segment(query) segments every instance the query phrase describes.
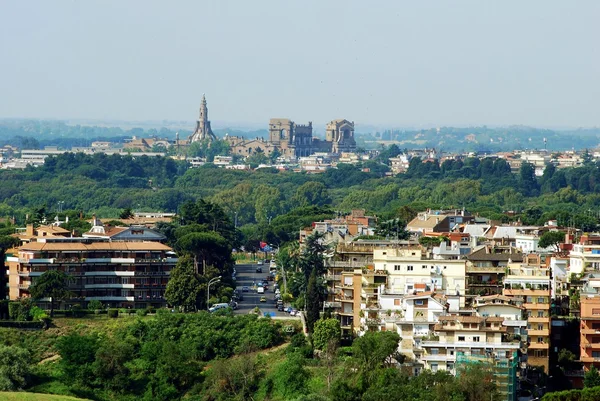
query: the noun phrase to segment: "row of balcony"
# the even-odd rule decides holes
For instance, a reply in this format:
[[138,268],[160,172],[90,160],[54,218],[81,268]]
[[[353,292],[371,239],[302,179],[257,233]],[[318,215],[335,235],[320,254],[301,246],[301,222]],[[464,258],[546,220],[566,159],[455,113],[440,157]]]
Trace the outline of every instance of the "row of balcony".
[[30,259],[14,257],[6,257],[7,262],[18,262],[22,264],[79,264],[102,263],[125,264],[157,264],[164,263],[173,264],[177,263],[178,258],[155,258],[151,259],[147,258],[118,258],[114,257],[108,258],[32,258]]

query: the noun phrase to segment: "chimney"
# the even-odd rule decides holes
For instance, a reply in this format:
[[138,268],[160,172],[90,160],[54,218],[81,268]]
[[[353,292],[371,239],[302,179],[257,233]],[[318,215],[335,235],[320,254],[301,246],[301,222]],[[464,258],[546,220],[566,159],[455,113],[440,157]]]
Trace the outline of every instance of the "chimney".
[[29,236],[34,236],[34,227],[33,223],[29,223],[31,224],[27,224],[26,229],[26,235]]

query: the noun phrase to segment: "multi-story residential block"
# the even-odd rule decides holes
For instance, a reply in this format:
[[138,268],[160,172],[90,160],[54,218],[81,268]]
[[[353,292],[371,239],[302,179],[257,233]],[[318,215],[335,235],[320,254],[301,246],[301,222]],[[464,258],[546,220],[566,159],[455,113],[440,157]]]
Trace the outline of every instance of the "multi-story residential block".
[[[39,238],[34,242],[29,242],[19,247],[16,254],[7,257],[9,277],[9,295],[11,300],[29,296],[29,288],[40,275],[49,270],[62,270],[69,276],[69,289],[74,295],[72,299],[65,301],[65,305],[79,303],[83,306],[91,300],[100,300],[111,306],[118,307],[144,308],[148,306],[160,307],[166,305],[164,294],[169,276],[177,261],[171,248],[159,242],[128,241],[118,242],[101,239],[79,238]],[[41,300],[43,304],[48,300]]]
[[439,317],[447,314],[449,306],[445,297],[441,294],[429,292],[416,295],[404,295],[385,293],[380,295],[379,299],[381,311],[379,316],[385,323],[385,330],[396,330],[401,338],[398,351],[407,358],[405,366],[410,366],[412,373],[418,375],[424,365],[421,359],[423,348],[421,342],[433,333],[433,328]]
[[380,271],[387,271],[388,277],[386,291],[396,294],[411,294],[428,291],[443,291],[447,295],[456,295],[461,296],[461,306],[464,306],[465,286],[465,276],[466,260],[435,260],[430,258],[426,251],[417,246],[402,248],[376,249],[373,257],[374,269]]
[[335,285],[335,301],[340,303],[338,315],[340,319],[340,324],[342,332],[342,337],[353,337],[360,329],[361,302],[362,284],[362,269],[355,269],[352,271],[343,271],[341,274],[341,281]]
[[522,261],[523,255],[519,250],[510,246],[506,247],[494,246],[482,246],[477,249],[467,256],[466,274],[467,286],[467,294],[472,295],[490,295],[502,293],[502,282],[509,262],[518,262]]
[[570,260],[569,265],[570,272],[578,274],[582,273],[587,270],[600,270],[600,235],[593,235],[585,234],[580,237],[578,243],[573,243],[569,256]]
[[455,366],[458,353],[468,356],[481,356],[493,358],[513,358],[514,353],[520,349],[520,341],[507,341],[506,334],[508,329],[502,325],[504,318],[500,317],[464,316],[457,316],[449,315],[439,317],[439,322],[433,327],[440,339],[433,339],[422,342],[424,353],[421,359],[424,363],[425,368],[433,371],[444,370],[451,372],[452,374],[456,373]]
[[551,284],[550,269],[543,265],[540,255],[530,254],[525,257],[524,263],[512,263],[508,265],[509,272],[504,279],[504,286],[503,295],[512,298],[516,305],[523,306],[527,320],[528,342],[527,363],[532,366],[543,366],[546,372],[548,372],[550,344],[551,318],[550,314],[551,300]]
[[583,364],[584,370],[587,371],[593,366],[600,369],[600,296],[596,294],[594,295],[582,295],[580,301],[580,318],[581,322],[580,337],[580,360]]

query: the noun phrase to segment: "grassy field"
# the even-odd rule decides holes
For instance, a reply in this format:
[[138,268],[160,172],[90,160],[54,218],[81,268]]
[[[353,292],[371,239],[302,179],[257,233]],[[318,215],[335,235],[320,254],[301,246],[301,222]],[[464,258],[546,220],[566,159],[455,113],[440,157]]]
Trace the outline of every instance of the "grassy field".
[[84,400],[84,399],[58,395],[40,394],[31,393],[23,392],[0,392],[0,400],[5,401],[80,401]]

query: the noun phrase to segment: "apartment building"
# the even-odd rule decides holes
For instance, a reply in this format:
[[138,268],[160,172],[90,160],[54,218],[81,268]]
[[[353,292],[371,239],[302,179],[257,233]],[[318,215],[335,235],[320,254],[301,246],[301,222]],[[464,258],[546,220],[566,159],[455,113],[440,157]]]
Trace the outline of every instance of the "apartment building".
[[439,321],[434,327],[434,331],[440,337],[421,342],[424,352],[421,359],[424,363],[425,368],[433,371],[444,370],[456,374],[455,366],[458,353],[469,356],[481,356],[493,358],[513,358],[514,353],[520,349],[520,341],[506,341],[507,328],[501,324],[505,319],[501,317],[461,316],[447,315],[438,317]]
[[360,315],[365,313],[361,311],[362,277],[362,269],[355,269],[352,271],[343,271],[341,274],[341,281],[335,284],[335,301],[340,303],[338,315],[342,332],[342,337],[352,337],[359,331],[361,326]]
[[160,307],[166,305],[164,294],[170,273],[175,266],[177,259],[171,248],[159,242],[130,241],[126,242],[116,242],[103,239],[75,238],[39,238],[34,242],[28,242],[19,247],[15,255],[6,257],[9,275],[9,295],[11,300],[29,296],[29,287],[47,270],[61,270],[69,275],[69,289],[74,295],[72,299],[66,300],[64,304],[79,304],[83,306],[91,300],[99,300],[113,307],[144,308],[148,306]]
[[569,259],[570,272],[578,274],[585,272],[587,270],[600,270],[600,235],[583,234],[580,238],[578,242],[573,244],[569,255]]
[[434,326],[438,322],[438,318],[447,314],[449,305],[444,295],[437,293],[428,292],[417,295],[404,296],[396,294],[381,294],[379,298],[381,310],[380,317],[385,323],[385,330],[396,330],[402,339],[397,350],[407,358],[406,366],[410,366],[412,373],[417,376],[424,366],[421,357],[423,353],[422,341],[432,335]]
[[379,271],[386,271],[388,275],[386,290],[394,294],[410,295],[416,293],[428,291],[443,291],[448,295],[457,295],[461,297],[461,306],[464,306],[465,286],[465,276],[466,260],[457,259],[453,260],[433,260],[421,247],[413,246],[402,248],[376,249],[373,256],[374,270]]
[[467,294],[480,296],[498,294],[502,293],[503,287],[502,282],[509,262],[521,262],[523,258],[523,254],[517,249],[510,246],[489,246],[485,245],[476,249],[467,256],[466,273],[466,278]]
[[528,342],[527,363],[532,366],[543,366],[547,374],[549,361],[551,321],[550,311],[551,303],[551,280],[550,269],[543,264],[540,255],[534,254],[527,254],[523,263],[511,263],[508,267],[509,272],[504,279],[504,286],[503,295],[511,298],[516,305],[524,307],[524,315],[527,320]]
[[593,366],[600,369],[600,297],[598,294],[592,295],[582,295],[580,301],[580,319],[581,323],[580,336],[580,360],[583,364],[584,370],[587,371]]

